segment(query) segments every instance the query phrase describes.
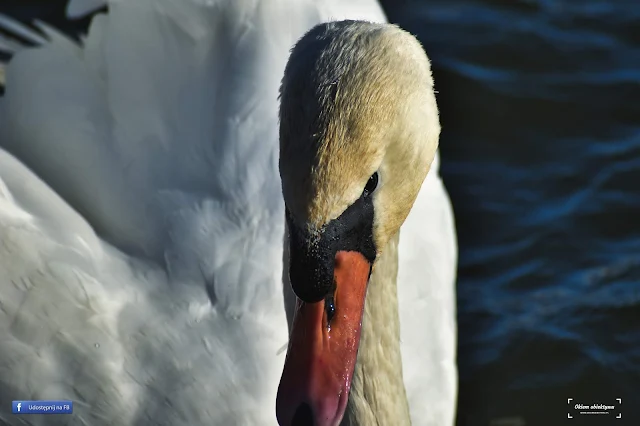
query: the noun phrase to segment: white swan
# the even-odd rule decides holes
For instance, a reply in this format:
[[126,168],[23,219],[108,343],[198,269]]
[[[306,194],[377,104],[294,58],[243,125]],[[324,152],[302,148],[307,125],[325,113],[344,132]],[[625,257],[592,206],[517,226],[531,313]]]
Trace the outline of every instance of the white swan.
[[[51,44],[18,54],[7,69],[7,92],[0,102],[0,418],[8,424],[67,424],[69,417],[19,417],[9,413],[5,400],[70,399],[75,402],[72,424],[275,425],[276,390],[282,373],[288,336],[282,285],[284,206],[278,173],[277,93],[290,46],[312,26],[329,19],[351,18],[384,21],[382,13],[374,2],[251,1],[139,0],[111,3],[109,15],[95,17],[82,49],[51,32]],[[346,422],[366,424],[370,417],[391,413],[408,404],[413,425],[441,425],[453,423],[456,395],[454,281],[456,250],[451,212],[435,161],[402,228],[397,257],[392,232],[375,234],[375,242],[392,241],[376,262],[367,299],[358,366],[375,365],[361,358],[377,345],[385,356],[397,320],[389,319],[388,339],[370,332],[380,314],[371,307],[399,309],[402,367],[390,343],[390,367],[397,375],[356,370]],[[407,132],[430,128],[421,166],[427,166],[437,143],[438,126],[425,56],[421,53],[422,92],[431,105],[425,116],[427,127],[407,125]],[[295,194],[309,167],[301,155],[296,173],[290,160],[282,166],[284,188],[294,224],[308,212]],[[336,217],[337,205],[356,198],[364,185],[362,172],[353,173],[334,203],[319,203],[315,219]],[[280,397],[279,415],[286,421],[304,401]],[[308,353],[294,328],[293,370],[305,375],[305,362],[295,361],[295,352]],[[392,292],[372,291],[373,283],[392,282],[398,266],[397,305]],[[284,390],[317,391],[313,384],[288,379],[285,369]],[[381,169],[376,203],[389,193],[391,175]],[[400,381],[407,393],[392,395],[380,378]],[[283,100],[313,111],[311,98],[290,99],[285,89]],[[381,164],[375,156],[361,158],[364,170]],[[318,421],[323,400],[308,400]],[[336,292],[336,313],[349,304]],[[410,422],[406,412],[396,423]],[[411,201],[396,204],[407,211]],[[385,296],[388,303],[370,300]]]

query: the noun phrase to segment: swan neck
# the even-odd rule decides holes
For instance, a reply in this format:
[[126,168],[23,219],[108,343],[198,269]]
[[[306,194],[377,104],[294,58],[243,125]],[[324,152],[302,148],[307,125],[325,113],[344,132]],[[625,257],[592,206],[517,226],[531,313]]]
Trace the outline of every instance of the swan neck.
[[375,263],[368,287],[364,312],[360,345],[347,409],[342,425],[411,425],[408,403],[403,378],[400,344],[400,331],[397,290],[398,254],[399,232],[387,245]]

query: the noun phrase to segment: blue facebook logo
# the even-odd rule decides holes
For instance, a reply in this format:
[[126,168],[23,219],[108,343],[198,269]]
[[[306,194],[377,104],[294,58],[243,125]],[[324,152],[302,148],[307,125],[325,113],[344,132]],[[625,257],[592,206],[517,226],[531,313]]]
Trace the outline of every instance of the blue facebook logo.
[[13,414],[71,414],[73,411],[73,402],[68,400],[41,400],[37,401],[12,401],[12,410]]

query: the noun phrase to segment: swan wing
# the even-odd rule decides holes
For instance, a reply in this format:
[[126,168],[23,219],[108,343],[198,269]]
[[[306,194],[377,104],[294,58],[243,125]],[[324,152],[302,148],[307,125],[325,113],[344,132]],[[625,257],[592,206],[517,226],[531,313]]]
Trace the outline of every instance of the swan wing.
[[[114,5],[109,15],[97,17],[82,49],[59,36],[43,47],[18,53],[7,70],[8,88],[0,106],[0,132],[3,150],[0,174],[4,189],[0,229],[4,249],[0,258],[0,299],[3,307],[0,319],[0,399],[71,399],[75,402],[74,419],[79,424],[274,424],[275,387],[281,371],[284,354],[278,352],[287,340],[281,293],[282,205],[277,177],[276,107],[277,75],[251,45],[258,37],[249,30],[259,16],[228,7],[215,10],[185,3],[184,8],[173,10],[174,4],[137,3]],[[68,419],[30,417],[32,424],[67,424]],[[21,424],[23,419],[8,413],[4,403],[0,413],[7,424]],[[224,19],[236,18],[236,27],[223,28]],[[285,61],[288,46],[273,47]],[[203,13],[219,32],[210,31]]]
[[[100,240],[87,222],[53,191],[14,157],[2,151],[0,155],[0,343],[0,400],[70,399],[75,402],[73,420],[60,416],[32,416],[27,419],[34,425],[67,424],[162,424],[270,424],[263,419],[273,418],[273,407],[264,397],[275,397],[271,388],[278,379],[281,360],[277,351],[286,339],[284,318],[270,299],[261,310],[230,315],[209,294],[205,284],[173,279],[160,265],[126,255]],[[3,404],[0,413],[3,424],[23,424],[24,419],[9,413],[7,404]],[[230,280],[230,274],[224,270],[212,276]],[[236,280],[238,284],[252,284],[251,280]]]

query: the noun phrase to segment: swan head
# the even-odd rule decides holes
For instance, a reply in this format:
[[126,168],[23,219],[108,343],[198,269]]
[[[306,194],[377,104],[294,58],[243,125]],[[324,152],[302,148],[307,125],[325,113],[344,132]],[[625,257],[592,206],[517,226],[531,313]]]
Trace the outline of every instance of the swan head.
[[369,278],[377,258],[407,217],[433,160],[437,147],[440,129],[429,62],[420,44],[414,37],[393,25],[351,21],[318,24],[293,47],[282,82],[280,112],[280,170],[290,244],[289,275],[292,287],[298,299],[285,366],[278,391],[276,410],[280,425],[338,425],[344,415],[359,344],[362,317]]

